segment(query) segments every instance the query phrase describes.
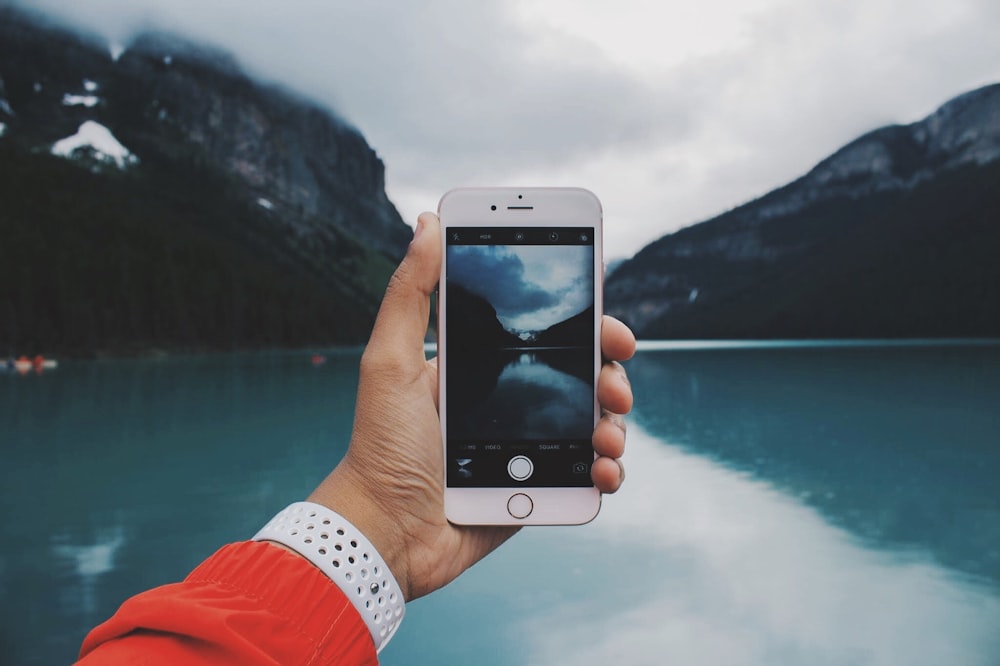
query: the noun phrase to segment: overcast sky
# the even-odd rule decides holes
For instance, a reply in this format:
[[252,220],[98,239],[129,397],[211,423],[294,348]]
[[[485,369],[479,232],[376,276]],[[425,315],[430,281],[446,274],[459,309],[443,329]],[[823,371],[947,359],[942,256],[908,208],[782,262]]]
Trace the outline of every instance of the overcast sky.
[[956,94],[1000,80],[1000,1],[983,0],[700,0],[696,3],[628,0],[486,0],[442,2],[291,0],[24,0],[19,4],[37,7],[123,43],[137,29],[157,28],[175,31],[232,50],[249,72],[306,93],[334,109],[361,130],[386,163],[388,193],[409,223],[424,209],[434,209],[442,192],[460,185],[579,185],[596,192],[604,203],[606,257],[626,257],[663,234],[717,214],[799,176],[842,144],[881,124],[916,121]]
[[488,300],[497,312],[497,316],[505,329],[522,332],[540,331],[582,312],[593,303],[593,247],[583,245],[521,246],[448,245],[448,277],[472,292]]

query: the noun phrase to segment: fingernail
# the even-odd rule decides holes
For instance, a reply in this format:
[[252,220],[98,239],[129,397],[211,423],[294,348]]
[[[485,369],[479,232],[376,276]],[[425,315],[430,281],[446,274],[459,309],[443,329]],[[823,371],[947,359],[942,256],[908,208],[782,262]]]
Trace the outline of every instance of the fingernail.
[[417,241],[422,232],[424,228],[424,224],[420,218],[418,218],[416,228],[415,226],[413,238],[411,240],[411,244]]

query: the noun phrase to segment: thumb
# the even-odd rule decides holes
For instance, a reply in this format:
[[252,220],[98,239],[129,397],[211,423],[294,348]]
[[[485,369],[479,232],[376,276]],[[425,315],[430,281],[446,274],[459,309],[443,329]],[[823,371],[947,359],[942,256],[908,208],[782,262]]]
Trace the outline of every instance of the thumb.
[[425,211],[419,216],[417,226],[405,257],[391,278],[377,316],[365,355],[401,369],[411,362],[415,364],[413,369],[422,368],[424,361],[423,343],[427,328],[430,312],[430,297],[438,284],[441,268],[441,252],[440,225],[437,215]]

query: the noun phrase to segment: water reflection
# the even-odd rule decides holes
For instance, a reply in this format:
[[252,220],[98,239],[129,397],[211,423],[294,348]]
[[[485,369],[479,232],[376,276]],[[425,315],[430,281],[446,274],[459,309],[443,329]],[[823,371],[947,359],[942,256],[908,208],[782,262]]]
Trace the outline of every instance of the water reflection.
[[[139,591],[178,580],[222,544],[251,536],[262,521],[291,499],[304,497],[343,454],[350,436],[359,352],[330,352],[326,364],[316,368],[304,354],[261,354],[61,364],[57,373],[0,377],[0,417],[3,454],[0,512],[7,517],[0,540],[0,596],[8,602],[0,613],[0,663],[20,665],[70,663],[87,631],[112,614],[125,599]],[[30,506],[31,521],[16,520]]]
[[746,475],[664,443],[636,427],[630,432],[629,491],[608,501],[588,538],[612,544],[622,559],[605,562],[611,582],[588,584],[620,590],[613,603],[588,604],[582,596],[537,614],[519,628],[531,638],[531,663],[538,664],[787,664],[961,664],[969,666],[996,664],[1000,655],[1000,599],[993,588],[944,569],[922,552],[871,549],[847,532],[826,522],[819,512]]
[[589,439],[593,423],[592,400],[592,359],[587,349],[536,349],[530,350],[504,350],[458,359],[451,359],[448,366],[449,396],[448,424],[449,437],[459,439],[499,438],[504,439],[579,438]]
[[62,534],[52,538],[51,550],[55,560],[61,564],[69,564],[72,577],[64,582],[61,599],[64,615],[82,615],[87,618],[94,618],[98,610],[97,593],[99,577],[114,570],[116,557],[126,541],[124,528],[121,524],[110,528],[99,530],[90,544],[73,543],[70,534]]
[[[578,378],[556,369],[537,352],[522,352],[514,362],[506,366],[500,376],[497,388],[493,396],[494,404],[512,406],[503,411],[509,415],[518,415],[518,422],[512,430],[525,438],[587,437],[590,433],[580,427],[587,427],[592,420],[590,385]],[[523,405],[516,404],[523,401]]]
[[997,446],[1000,417],[1000,347],[973,346],[902,347],[870,344],[865,348],[766,348],[644,353],[628,368],[638,401],[634,419],[659,438],[765,480],[820,511],[824,517],[877,546],[928,551],[946,566],[1000,582],[1000,450]]

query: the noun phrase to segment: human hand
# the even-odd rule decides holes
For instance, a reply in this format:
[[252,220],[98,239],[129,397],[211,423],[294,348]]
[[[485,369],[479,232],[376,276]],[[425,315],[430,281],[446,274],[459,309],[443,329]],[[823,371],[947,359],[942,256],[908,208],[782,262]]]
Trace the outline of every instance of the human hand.
[[[367,348],[363,354],[352,440],[345,458],[308,498],[343,515],[369,538],[390,568],[408,602],[444,586],[516,533],[518,527],[458,526],[447,522],[443,506],[444,478],[441,431],[437,408],[437,359],[425,360],[423,342],[430,313],[430,297],[438,283],[441,267],[440,222],[435,214],[423,213],[405,257],[390,281]],[[605,360],[596,389],[603,414],[594,431],[593,444],[598,456],[592,467],[592,481],[603,493],[615,493],[624,479],[624,469],[619,459],[625,450],[625,425],[620,415],[630,411],[633,396],[624,370],[618,362],[629,359],[635,351],[635,337],[624,324],[606,315],[602,320],[601,347]]]

